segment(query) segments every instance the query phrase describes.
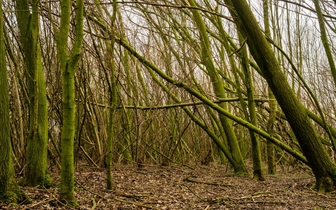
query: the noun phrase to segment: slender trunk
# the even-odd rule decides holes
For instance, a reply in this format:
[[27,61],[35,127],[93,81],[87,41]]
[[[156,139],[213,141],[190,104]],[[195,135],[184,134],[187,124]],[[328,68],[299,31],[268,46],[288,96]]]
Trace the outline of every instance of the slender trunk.
[[[106,166],[107,178],[107,189],[111,190],[113,186],[112,167],[113,148],[114,130],[113,126],[114,124],[115,112],[117,105],[117,89],[116,70],[114,64],[113,58],[110,58],[111,78],[111,86],[110,95],[111,93],[110,100],[111,102],[109,112],[108,133],[108,140],[107,149],[106,162],[107,168]],[[111,48],[112,55],[113,57],[113,51]],[[112,46],[113,48],[113,43]]]
[[61,0],[61,12],[60,29],[58,33],[57,46],[58,54],[61,67],[62,75],[63,105],[63,121],[61,141],[62,150],[61,155],[61,184],[60,199],[70,205],[77,205],[74,196],[74,148],[75,126],[75,114],[76,110],[75,105],[75,80],[74,78],[76,69],[81,56],[81,52],[83,36],[83,0],[76,0],[76,17],[75,40],[71,56],[68,55],[67,45],[70,26],[71,0]]
[[[276,118],[276,113],[277,103],[275,99],[274,95],[271,90],[272,89],[268,89],[269,101],[270,112],[269,113],[269,118],[267,124],[267,132],[272,136],[274,136],[275,135],[274,126]],[[273,142],[267,141],[267,160],[268,174],[276,174],[276,169],[275,154],[275,150]]]
[[[108,133],[108,140],[107,155],[106,160],[107,166],[106,170],[107,174],[107,189],[111,190],[113,186],[112,173],[112,162],[113,148],[114,130],[113,128],[115,115],[115,111],[117,106],[117,81],[115,64],[114,59],[114,49],[115,39],[112,37],[111,43],[106,42],[107,46],[107,51],[109,52],[108,61],[109,67],[110,65],[111,72],[110,85],[111,83],[110,92],[110,108],[109,112]],[[113,0],[113,13],[111,18],[112,22],[112,23],[113,30],[116,22],[117,9],[118,11],[117,5],[117,1]]]
[[[276,101],[271,89],[268,87],[269,104],[270,108],[269,117],[267,124],[267,132],[272,136],[275,134],[274,129],[274,125],[276,118]],[[276,172],[276,168],[274,155],[275,155],[274,149],[274,145],[271,141],[267,141],[267,159],[268,173],[271,174],[275,174]],[[267,36],[271,36],[270,35],[269,11],[268,0],[263,0],[264,21],[265,33]]]
[[[244,101],[238,75],[238,70],[234,61],[233,56],[229,56],[229,60],[231,65],[236,82],[236,87],[237,91],[245,117],[249,121],[254,125],[257,126],[256,108],[254,100],[253,91],[252,76],[250,71],[246,46],[244,46],[244,40],[240,35],[240,42],[243,47],[240,52],[242,61],[242,68],[244,75],[244,82],[246,87],[246,91],[248,99],[248,104]],[[264,180],[264,177],[262,171],[261,155],[259,139],[257,135],[253,131],[249,129],[249,131],[251,142],[251,149],[253,165],[253,175],[254,179],[262,181]],[[220,18],[217,18],[218,22],[219,30],[223,37],[223,44],[228,54],[232,54],[229,44],[228,35],[225,31],[222,23]]]
[[[192,10],[194,21],[198,28],[199,32],[201,36],[201,51],[202,61],[206,68],[210,77],[216,97],[221,98],[225,98],[226,96],[222,80],[221,80],[212,60],[212,55],[210,47],[210,42],[206,30],[203,19],[198,10]],[[219,117],[225,132],[232,155],[235,160],[238,164],[234,166],[235,173],[247,174],[248,172],[246,167],[239,147],[238,142],[231,123],[230,119],[223,115],[219,113]],[[189,0],[190,6],[196,7],[196,4],[194,0]],[[223,103],[218,104],[224,109],[226,109],[226,105],[227,104]]]
[[[241,51],[242,63],[242,68],[244,72],[245,78],[245,83],[248,101],[249,119],[249,120],[253,125],[258,126],[256,107],[254,97],[252,77],[251,71],[249,65],[247,51],[247,47],[245,46],[244,45]],[[263,173],[260,147],[260,143],[259,138],[256,133],[254,133],[250,128],[249,131],[251,139],[251,149],[253,165],[253,173],[254,179],[261,181],[265,180]],[[240,42],[242,46],[243,44],[243,39],[240,35]]]
[[[322,1],[317,0],[313,0],[315,7],[318,19],[319,27],[320,27],[321,39],[329,64],[330,69],[332,74],[335,85],[336,87],[336,68],[335,64],[330,47],[328,39],[327,32],[325,26],[323,14],[320,6],[320,2],[323,3]],[[333,146],[336,151],[336,145],[333,145]]]
[[[134,75],[131,74],[131,70],[130,66],[129,57],[130,57],[127,51],[125,51],[124,54],[123,59],[124,69],[126,76],[127,85],[127,89],[129,92],[134,91],[136,95],[138,95],[138,91],[144,94],[145,98],[146,104],[149,105],[148,92],[144,84],[144,80],[140,72],[140,68],[136,66],[135,68],[137,72],[137,77],[140,82],[143,89],[141,91],[136,88],[132,87],[132,81],[134,84]],[[131,127],[132,127],[133,119],[131,118],[132,114],[133,111],[129,110],[125,110],[126,125],[125,128],[125,136],[123,144],[124,144],[124,155],[125,161],[123,162],[130,163],[133,159],[134,161],[134,157],[132,157],[132,144],[135,140],[133,138],[131,134],[132,134]],[[117,12],[121,33],[124,38],[126,33],[125,30],[122,19],[122,15],[119,9]],[[127,103],[130,104],[134,103],[132,98],[131,97],[127,97]]]

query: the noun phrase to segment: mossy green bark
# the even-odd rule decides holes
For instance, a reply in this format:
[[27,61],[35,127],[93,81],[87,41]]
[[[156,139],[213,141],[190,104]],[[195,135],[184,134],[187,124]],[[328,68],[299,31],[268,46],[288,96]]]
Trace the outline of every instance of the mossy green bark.
[[38,40],[39,34],[39,16],[38,9],[39,0],[32,0],[32,9],[30,10],[29,2],[26,0],[16,0],[16,13],[20,34],[20,38],[23,48],[24,59],[25,59],[26,76],[28,84],[29,106],[29,134],[27,143],[26,158],[25,184],[29,186],[35,186],[40,185],[45,186],[50,185],[50,179],[47,173],[47,156],[48,134],[48,108],[46,92],[46,86],[42,66],[42,61],[40,45]]
[[57,50],[62,73],[63,107],[63,122],[61,140],[61,181],[60,200],[72,206],[77,206],[74,195],[74,149],[75,127],[75,116],[76,112],[75,97],[75,72],[81,56],[81,52],[83,37],[83,0],[76,0],[76,18],[75,39],[71,56],[68,55],[68,37],[70,28],[71,0],[61,0],[61,11],[60,28],[57,39]]
[[[276,109],[277,103],[275,99],[274,95],[271,89],[269,88],[268,87],[269,103],[270,109],[268,122],[267,123],[267,130],[269,134],[273,136],[275,132],[274,131],[274,125],[276,118]],[[266,145],[267,153],[267,159],[268,173],[270,174],[274,174],[276,173],[275,152],[274,144],[272,142],[268,141],[267,141]],[[266,35],[270,37],[271,33],[270,33],[269,12],[269,1],[267,0],[263,0],[264,21],[265,33]]]
[[[267,124],[267,130],[270,135],[273,136],[275,135],[274,126],[276,118],[276,111],[277,103],[276,101],[273,93],[272,90],[268,89],[269,97],[270,100],[269,104],[270,108],[269,117]],[[271,142],[268,141],[266,147],[267,145],[267,160],[268,174],[276,174],[276,170],[275,153],[275,145]]]
[[3,16],[2,11],[2,6],[0,1],[0,92],[0,132],[0,202],[11,203],[17,203],[21,201],[25,198],[25,194],[21,190],[18,185],[15,179],[14,165],[13,162],[11,141],[10,132],[10,119],[9,96],[8,82],[5,53]]
[[[107,168],[106,166],[107,178],[107,189],[112,190],[113,186],[112,168],[113,156],[113,149],[114,131],[114,127],[113,127],[115,119],[115,113],[117,106],[118,99],[117,88],[117,70],[115,66],[114,57],[114,50],[115,40],[116,39],[112,38],[111,43],[106,42],[107,46],[107,49],[109,53],[108,58],[109,56],[108,63],[110,67],[111,71],[110,85],[111,83],[110,92],[110,106],[109,115],[108,132],[108,136],[107,151],[106,160]],[[118,10],[117,1],[113,0],[113,13],[111,19],[112,24],[113,28],[112,30],[115,31],[115,24]]]
[[[202,62],[205,66],[210,77],[215,95],[219,98],[226,98],[226,95],[222,79],[219,77],[218,70],[216,69],[212,60],[212,53],[209,38],[207,34],[205,25],[203,19],[198,10],[192,9],[193,18],[196,25],[199,31],[201,38],[201,58]],[[233,129],[231,120],[226,117],[225,115],[219,114],[219,118],[223,127],[230,150],[234,162],[231,163],[234,169],[235,173],[240,174],[248,174],[248,172],[239,147],[238,141]],[[227,110],[226,103],[219,103],[219,106],[223,109]],[[189,0],[190,6],[195,7],[197,6],[194,0]]]
[[290,125],[313,172],[316,179],[316,190],[321,191],[329,191],[335,189],[336,183],[336,165],[328,155],[315,130],[304,107],[300,102],[291,88],[280,66],[270,45],[267,41],[259,26],[257,21],[252,12],[248,4],[245,0],[237,1],[225,0],[226,3],[241,33],[247,37],[247,41],[252,55],[258,64],[273,93],[284,113]]
[[[327,30],[325,25],[325,21],[322,10],[320,4],[320,3],[323,4],[323,1],[315,0],[313,0],[315,7],[319,25],[320,29],[321,40],[327,57],[329,64],[330,70],[332,74],[333,79],[336,86],[336,67],[335,62],[333,57],[333,53],[330,46],[328,38]],[[336,145],[333,145],[335,150]]]
[[[258,126],[258,122],[257,118],[256,107],[254,97],[253,85],[252,78],[253,78],[249,64],[248,57],[247,47],[243,46],[241,50],[242,66],[245,78],[245,83],[248,100],[249,119],[252,124],[256,126]],[[260,181],[264,181],[265,179],[264,175],[263,175],[261,155],[260,144],[259,138],[256,133],[249,129],[250,136],[251,140],[251,148],[253,167],[253,178],[256,180]],[[243,40],[243,39],[240,35],[240,41],[241,45],[244,45]]]

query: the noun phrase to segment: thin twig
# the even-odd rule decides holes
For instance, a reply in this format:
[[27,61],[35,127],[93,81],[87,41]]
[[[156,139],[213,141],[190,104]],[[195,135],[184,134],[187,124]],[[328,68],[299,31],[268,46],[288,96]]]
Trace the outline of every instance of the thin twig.
[[57,200],[54,198],[49,198],[45,199],[41,201],[28,206],[22,209],[22,210],[29,209],[30,209],[39,205],[46,203],[48,203],[53,200]]
[[194,179],[190,179],[192,178],[188,177],[183,180],[186,181],[196,183],[204,184],[209,185],[220,186],[231,187],[235,187],[233,186],[228,184],[218,183],[209,182],[196,180]]

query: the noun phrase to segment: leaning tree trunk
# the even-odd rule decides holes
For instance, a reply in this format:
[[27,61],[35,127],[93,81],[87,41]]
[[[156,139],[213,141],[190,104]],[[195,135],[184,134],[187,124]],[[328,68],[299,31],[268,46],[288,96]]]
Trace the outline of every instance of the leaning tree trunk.
[[19,187],[16,182],[15,177],[14,166],[13,162],[11,141],[10,132],[10,119],[9,96],[8,81],[7,74],[5,53],[4,36],[4,30],[2,8],[1,1],[0,4],[0,92],[0,144],[0,202],[16,203],[22,200],[22,194]]
[[284,113],[295,135],[298,140],[302,150],[315,176],[316,180],[315,188],[319,191],[329,191],[335,189],[336,181],[336,165],[331,159],[320,141],[314,128],[304,107],[299,101],[294,92],[291,88],[280,66],[270,45],[267,41],[259,26],[257,21],[252,12],[247,2],[244,0],[237,1],[225,0],[225,2],[228,6],[233,17],[241,33],[247,37],[247,42],[252,55],[259,66],[272,91]]
[[47,173],[47,156],[48,134],[48,112],[45,80],[42,68],[42,60],[39,41],[38,39],[39,35],[39,19],[38,8],[39,0],[32,0],[32,12],[30,12],[28,0],[16,0],[16,11],[18,24],[20,33],[20,37],[23,49],[26,71],[26,76],[28,83],[29,107],[29,134],[27,143],[26,160],[25,184],[29,186],[38,186],[36,185],[47,186],[51,184]]
[[[201,38],[201,51],[202,61],[206,68],[210,77],[214,91],[216,97],[221,98],[226,98],[224,87],[222,82],[212,60],[212,54],[211,50],[210,41],[207,34],[205,25],[203,19],[198,10],[194,9],[193,8],[192,12],[195,23],[199,31]],[[242,174],[248,174],[248,172],[239,147],[238,141],[233,129],[230,119],[223,115],[219,113],[219,118],[220,120],[227,138],[228,142],[232,155],[232,156],[235,161],[232,165],[234,167],[235,173]],[[189,2],[192,7],[196,7],[196,4],[194,0],[189,0]],[[219,104],[221,108],[226,109],[226,106],[224,102]]]
[[[321,39],[326,55],[329,63],[329,65],[332,75],[335,84],[336,86],[336,67],[333,56],[333,53],[330,47],[330,45],[328,39],[327,31],[325,26],[325,22],[322,10],[320,6],[320,2],[323,3],[322,1],[317,0],[313,0],[315,7],[318,19],[319,27],[320,27]],[[336,146],[334,145],[333,145],[334,147]]]
[[70,28],[71,0],[61,0],[61,15],[60,28],[57,41],[57,48],[62,74],[63,105],[63,121],[61,141],[62,152],[61,155],[61,184],[60,199],[70,205],[77,205],[74,196],[74,148],[75,126],[75,110],[76,112],[75,103],[75,71],[80,60],[83,36],[83,0],[76,0],[76,18],[75,39],[71,56],[68,55],[68,37]]

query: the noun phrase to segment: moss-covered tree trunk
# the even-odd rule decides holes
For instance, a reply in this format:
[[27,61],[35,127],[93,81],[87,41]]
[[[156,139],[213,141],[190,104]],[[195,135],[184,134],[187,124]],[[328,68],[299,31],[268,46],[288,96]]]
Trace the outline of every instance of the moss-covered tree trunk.
[[[192,12],[195,23],[199,31],[201,38],[201,49],[202,63],[205,65],[211,80],[214,92],[217,98],[226,98],[226,94],[224,88],[223,81],[221,80],[212,60],[212,53],[210,45],[210,41],[207,34],[205,25],[203,19],[200,14],[198,10],[194,9],[193,8]],[[219,118],[223,127],[234,162],[231,163],[234,168],[235,173],[243,174],[247,174],[248,172],[239,147],[238,141],[233,129],[230,118],[229,120],[225,115],[219,114]],[[196,8],[196,4],[194,0],[189,0],[190,7],[191,6]],[[226,105],[224,102],[219,104],[222,108],[226,110]]]
[[[116,111],[118,98],[117,91],[117,76],[114,58],[114,51],[115,39],[116,38],[112,37],[112,41],[108,40],[105,41],[106,47],[106,62],[111,74],[109,84],[110,103],[109,112],[109,118],[107,132],[107,145],[105,161],[106,165],[106,177],[107,175],[106,184],[106,188],[110,190],[113,188],[112,165],[113,167],[113,149],[114,131],[115,111]],[[113,0],[113,12],[111,16],[112,27],[112,31],[115,31],[115,27],[117,15],[119,11],[118,8],[117,1]],[[95,0],[95,3],[100,15],[97,15],[97,19],[99,19],[106,30],[108,27],[104,23],[104,21],[101,16],[103,13],[99,0]],[[105,32],[106,36],[108,36],[107,30]]]
[[29,2],[26,0],[16,0],[16,9],[17,18],[20,34],[20,39],[22,44],[26,70],[26,76],[28,84],[29,104],[29,134],[27,143],[26,160],[25,184],[29,186],[46,185],[48,186],[50,183],[47,172],[47,155],[48,133],[48,120],[46,86],[42,66],[39,39],[39,14],[38,9],[39,0],[32,0],[32,9],[30,10]]
[[110,100],[111,102],[109,112],[108,133],[107,153],[106,158],[106,162],[107,168],[106,166],[107,182],[107,189],[111,190],[113,187],[112,167],[113,155],[113,149],[114,131],[114,127],[113,127],[115,119],[115,113],[117,106],[117,80],[115,74],[115,70],[114,63],[111,59],[111,67],[112,71],[111,78],[111,86],[110,95],[111,93]]
[[[243,46],[241,50],[242,66],[245,78],[245,83],[248,100],[248,104],[249,116],[247,116],[252,124],[256,126],[258,125],[257,115],[256,111],[256,107],[254,97],[253,84],[251,71],[248,60],[248,54],[247,47]],[[253,176],[255,180],[264,181],[265,179],[263,174],[262,165],[260,146],[260,143],[259,138],[256,133],[249,129],[250,136],[251,140],[251,150],[253,165]],[[244,45],[242,36],[239,36],[241,45]]]
[[[274,126],[276,119],[277,103],[275,99],[274,95],[270,88],[268,88],[269,102],[270,111],[269,112],[269,118],[267,124],[267,132],[272,136],[274,136],[275,135]],[[276,170],[275,153],[275,146],[272,142],[268,141],[267,142],[267,164],[268,174],[276,174]]]
[[18,186],[15,179],[14,167],[12,155],[12,150],[10,134],[10,119],[9,98],[9,94],[7,73],[5,53],[4,38],[4,26],[3,22],[2,5],[0,1],[0,126],[0,189],[0,202],[12,202],[16,203],[22,199],[22,195]]
[[[114,49],[115,39],[112,37],[111,43],[107,42],[108,64],[111,70],[111,74],[110,83],[111,84],[110,91],[110,108],[109,112],[108,133],[108,138],[107,151],[106,162],[107,166],[106,170],[107,174],[107,189],[111,190],[113,186],[112,173],[113,143],[114,137],[114,133],[113,124],[114,126],[115,113],[117,106],[117,80],[115,64],[114,59]],[[112,19],[112,23],[113,31],[114,31],[118,8],[117,7],[117,1],[113,0],[113,13],[111,19]]]
[[61,14],[60,27],[57,39],[57,48],[62,74],[63,105],[63,121],[61,141],[62,152],[61,153],[61,184],[60,199],[70,205],[77,205],[74,196],[74,148],[75,126],[75,114],[76,110],[75,105],[75,80],[74,78],[76,69],[81,56],[81,52],[83,37],[83,0],[76,0],[76,18],[75,39],[71,56],[69,56],[68,49],[68,38],[70,27],[71,0],[61,0]]
[[[277,103],[275,99],[274,95],[271,89],[268,86],[269,104],[270,108],[269,117],[267,124],[267,132],[271,135],[273,136],[275,132],[274,131],[274,125],[276,118],[276,107]],[[266,144],[267,148],[267,159],[268,173],[271,174],[275,174],[276,172],[275,156],[275,147],[273,143],[269,141],[268,140]],[[263,0],[264,21],[265,33],[266,35],[270,36],[270,32],[269,13],[268,0]]]
[[316,179],[316,184],[315,186],[318,191],[327,191],[334,190],[336,185],[336,165],[331,159],[320,141],[304,107],[299,101],[294,92],[291,88],[280,66],[270,45],[267,41],[259,26],[257,21],[252,12],[247,2],[244,0],[237,1],[225,0],[225,1],[241,33],[247,37],[247,42],[252,55],[259,66],[273,93],[284,113],[289,123],[314,174]]

